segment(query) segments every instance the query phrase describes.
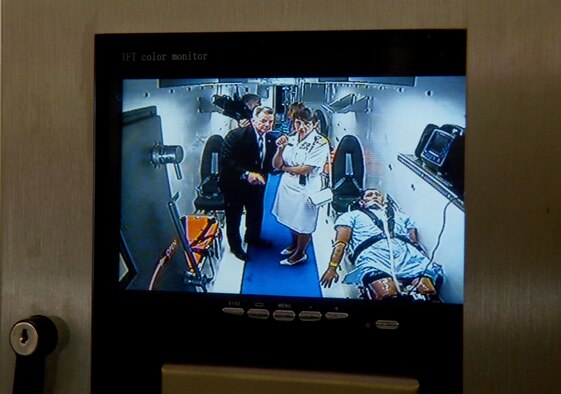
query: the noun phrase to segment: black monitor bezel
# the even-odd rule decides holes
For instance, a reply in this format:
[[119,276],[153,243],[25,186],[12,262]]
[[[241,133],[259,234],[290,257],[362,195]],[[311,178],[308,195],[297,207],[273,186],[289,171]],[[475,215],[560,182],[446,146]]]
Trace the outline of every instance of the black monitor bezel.
[[[264,322],[222,314],[222,307],[233,305],[248,308],[258,302],[274,310],[280,303],[296,310],[314,309],[322,312],[341,310],[349,313],[349,318],[342,321],[321,321],[312,330],[319,330],[318,339],[331,337],[333,330],[352,335],[358,330],[361,334],[383,341],[390,339],[412,344],[418,343],[421,337],[431,338],[436,334],[449,335],[454,344],[448,351],[455,366],[447,380],[456,388],[461,380],[461,327],[463,306],[454,304],[375,303],[360,300],[310,299],[291,297],[216,294],[152,292],[123,290],[118,281],[120,182],[118,171],[121,162],[120,139],[122,80],[126,78],[186,78],[185,64],[151,61],[130,63],[126,53],[168,53],[181,48],[208,53],[213,60],[202,67],[189,65],[189,77],[322,76],[326,77],[375,75],[380,76],[453,76],[466,74],[466,31],[461,29],[447,30],[398,30],[278,32],[200,33],[109,34],[96,35],[95,51],[95,124],[94,233],[92,367],[92,388],[102,393],[107,377],[114,376],[109,367],[119,365],[127,371],[146,370],[147,386],[160,384],[153,368],[169,361],[213,364],[286,367],[281,361],[258,362],[260,349],[253,349],[237,359],[214,348],[208,353],[199,345],[190,357],[185,355],[192,344],[180,339],[172,349],[164,345],[164,324],[183,326],[199,320],[206,329],[227,325],[236,333],[266,340],[263,332],[274,336],[288,329],[280,323],[271,320]],[[242,53],[269,45],[271,54],[289,52],[303,62],[295,65],[281,56],[266,64],[251,63]],[[128,327],[130,341],[146,341],[147,352],[136,351],[132,345],[123,347],[129,354],[106,360],[120,343],[115,337],[115,326]],[[413,375],[428,382],[437,378],[412,362],[393,370],[398,374]],[[332,368],[319,356],[302,357],[301,368],[327,370]],[[399,320],[401,329],[391,332],[374,329],[376,319]],[[290,338],[303,346],[307,343],[299,340],[299,332],[311,330],[305,323],[295,321],[289,326]],[[378,366],[365,368],[364,372],[393,372]],[[239,350],[236,345],[226,344],[231,353]],[[302,45],[288,45],[297,41]]]

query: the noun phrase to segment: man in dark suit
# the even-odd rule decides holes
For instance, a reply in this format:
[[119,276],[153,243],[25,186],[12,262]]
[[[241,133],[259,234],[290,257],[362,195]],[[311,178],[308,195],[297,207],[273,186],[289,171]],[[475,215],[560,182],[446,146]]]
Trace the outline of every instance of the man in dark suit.
[[247,127],[242,127],[232,130],[226,135],[221,153],[221,171],[220,184],[225,198],[226,230],[228,242],[232,253],[238,258],[245,261],[250,259],[249,255],[243,250],[240,232],[241,217],[244,207],[246,212],[246,230],[244,239],[248,244],[259,247],[270,247],[272,243],[260,237],[263,215],[263,204],[267,174],[273,171],[272,164],[272,159],[276,150],[275,140],[268,132],[272,130],[274,122],[274,112],[272,108],[259,106],[254,109],[250,123]]

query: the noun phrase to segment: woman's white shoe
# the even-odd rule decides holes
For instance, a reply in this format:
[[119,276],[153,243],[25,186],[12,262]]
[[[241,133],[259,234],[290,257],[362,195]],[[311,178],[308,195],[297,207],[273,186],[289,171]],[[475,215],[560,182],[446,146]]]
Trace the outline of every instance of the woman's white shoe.
[[285,248],[279,253],[284,256],[288,255],[292,255],[294,252],[296,248],[293,248],[290,246]]
[[301,258],[293,262],[291,262],[287,259],[289,258],[280,261],[279,264],[282,265],[290,265],[288,266],[294,265],[298,263],[306,261],[308,257],[305,253],[304,256]]

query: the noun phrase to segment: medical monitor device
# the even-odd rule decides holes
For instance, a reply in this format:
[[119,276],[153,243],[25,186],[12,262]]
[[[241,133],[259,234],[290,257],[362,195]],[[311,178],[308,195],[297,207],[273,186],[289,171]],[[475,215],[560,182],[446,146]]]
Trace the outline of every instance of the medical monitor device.
[[448,154],[451,146],[455,138],[454,136],[441,130],[435,129],[432,134],[428,141],[426,146],[423,151],[422,155],[423,159],[439,167],[442,165]]
[[422,164],[427,167],[429,171],[436,173],[438,178],[451,190],[456,193],[458,198],[463,198],[464,188],[464,162],[465,128],[457,125],[446,124],[441,126],[437,126],[433,124],[428,124],[424,130],[415,150],[415,154]]
[[[92,389],[96,394],[117,389],[129,392],[159,392],[162,366],[168,363],[239,367],[289,369],[412,377],[419,380],[421,393],[461,393],[465,210],[463,202],[463,166],[466,123],[466,30],[363,30],[353,31],[119,34],[97,34],[95,46],[95,200]],[[243,159],[257,153],[258,116],[254,106],[271,108],[272,123],[264,132],[269,145],[260,146],[259,167],[242,168],[233,183],[252,182],[251,172],[262,173],[261,196],[239,210],[239,229],[232,225],[234,205],[246,198],[248,187],[228,188],[226,180]],[[299,231],[288,225],[276,207],[281,204],[296,213],[297,226],[309,226],[305,257],[291,258]],[[310,134],[302,135],[294,116],[295,103],[310,109]],[[285,137],[296,155],[275,166],[270,158]],[[260,243],[244,240],[256,211],[260,217]],[[332,192],[320,205],[312,205],[312,184]],[[232,148],[235,135],[245,134],[243,148]],[[245,256],[231,244],[238,233]],[[287,199],[285,189],[292,183],[299,191]],[[284,170],[288,165],[309,169],[306,173]],[[383,197],[375,203],[368,202],[373,190]],[[312,162],[313,150],[329,153]],[[343,228],[349,239],[338,240]]]

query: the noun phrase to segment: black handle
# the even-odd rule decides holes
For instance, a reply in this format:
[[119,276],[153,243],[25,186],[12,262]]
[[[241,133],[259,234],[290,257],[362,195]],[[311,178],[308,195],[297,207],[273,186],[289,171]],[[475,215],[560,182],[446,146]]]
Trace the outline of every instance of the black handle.
[[55,349],[58,342],[58,332],[54,323],[48,317],[37,315],[17,322],[10,332],[10,343],[16,355],[16,365],[14,377],[12,394],[42,394],[44,381],[45,369],[45,358]]

